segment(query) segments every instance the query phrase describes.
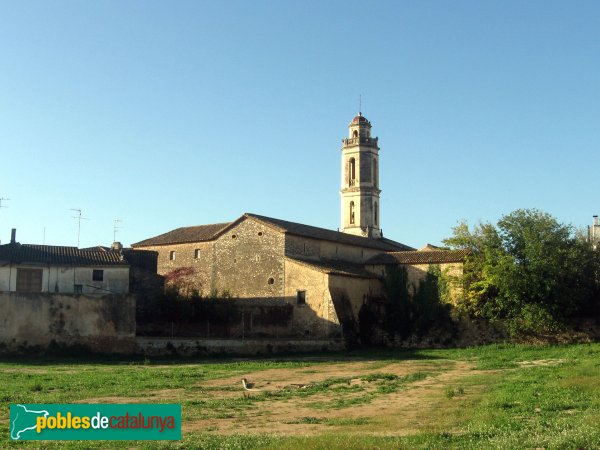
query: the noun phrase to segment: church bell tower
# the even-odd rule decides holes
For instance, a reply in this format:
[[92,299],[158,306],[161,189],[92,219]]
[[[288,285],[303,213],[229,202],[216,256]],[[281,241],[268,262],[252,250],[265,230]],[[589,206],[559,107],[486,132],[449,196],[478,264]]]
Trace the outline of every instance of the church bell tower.
[[342,158],[341,171],[342,175],[341,194],[341,228],[342,232],[370,238],[381,238],[380,218],[379,209],[380,204],[379,173],[379,150],[377,137],[371,137],[371,124],[360,112],[349,124],[349,137],[342,140]]

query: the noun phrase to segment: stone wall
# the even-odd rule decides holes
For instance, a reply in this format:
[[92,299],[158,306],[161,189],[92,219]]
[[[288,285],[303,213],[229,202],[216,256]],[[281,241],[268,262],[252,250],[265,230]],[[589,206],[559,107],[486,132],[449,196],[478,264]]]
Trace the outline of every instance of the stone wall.
[[53,343],[66,347],[85,347],[94,352],[105,353],[132,353],[135,349],[135,297],[130,295],[119,295],[89,296],[90,295],[0,293],[0,349],[7,351],[30,351],[34,349],[43,350]]
[[285,250],[286,256],[298,257],[317,261],[323,259],[337,260],[356,263],[361,263],[376,255],[381,253],[381,250],[377,250],[367,247],[354,246],[333,242],[308,238],[294,235],[286,235]]
[[168,338],[137,338],[137,353],[149,356],[194,356],[217,355],[262,355],[282,353],[326,351],[335,351],[344,349],[344,343],[338,339],[305,340],[301,339],[281,339],[277,340],[267,339],[202,339]]
[[214,288],[220,294],[226,291],[237,297],[250,297],[283,298],[284,294],[284,236],[282,232],[251,219],[246,219],[217,238],[214,245],[214,259],[212,279]]
[[[287,258],[285,264],[285,297],[287,301],[294,305],[293,330],[298,336],[313,337],[338,336],[341,332],[340,323],[331,299],[328,282],[328,274],[301,263]],[[305,295],[305,304],[298,304],[298,291],[303,291]]]
[[[206,296],[210,295],[212,287],[212,279],[214,255],[214,242],[198,242],[196,243],[174,244],[144,247],[143,250],[153,251],[158,253],[157,267],[157,273],[169,279],[172,276],[177,274],[177,270],[185,269],[187,273],[182,275],[180,280],[185,286],[185,288],[191,295],[192,291],[196,291],[202,295]],[[174,252],[174,259],[172,259],[171,252]],[[170,281],[166,280],[167,286]]]

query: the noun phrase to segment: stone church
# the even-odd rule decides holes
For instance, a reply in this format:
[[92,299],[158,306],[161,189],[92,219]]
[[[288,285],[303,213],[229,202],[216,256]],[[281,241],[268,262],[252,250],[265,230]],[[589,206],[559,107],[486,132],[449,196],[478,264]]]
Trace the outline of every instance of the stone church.
[[342,140],[341,159],[341,232],[248,213],[230,222],[179,228],[132,245],[136,249],[158,252],[158,272],[169,280],[175,278],[190,292],[196,292],[203,296],[228,296],[258,304],[287,304],[293,307],[291,335],[316,338],[339,336],[343,327],[356,326],[360,309],[365,303],[384,299],[382,278],[387,265],[403,265],[408,268],[409,278],[414,284],[425,275],[430,265],[435,264],[454,273],[461,273],[465,252],[443,250],[430,246],[418,250],[382,236],[380,220],[379,153],[378,138],[371,135],[371,124],[360,112],[350,123],[348,137]]

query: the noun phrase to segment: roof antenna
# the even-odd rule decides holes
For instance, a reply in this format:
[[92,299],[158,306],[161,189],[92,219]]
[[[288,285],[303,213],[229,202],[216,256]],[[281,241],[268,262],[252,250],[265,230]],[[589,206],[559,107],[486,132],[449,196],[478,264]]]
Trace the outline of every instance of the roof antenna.
[[76,216],[72,216],[72,218],[78,219],[78,229],[77,244],[77,248],[79,248],[80,242],[80,240],[81,220],[89,220],[88,218],[82,217],[82,210],[78,208],[72,208],[71,210],[76,212],[79,214]]
[[121,229],[121,227],[119,224],[123,222],[121,219],[114,219],[113,222],[113,243],[116,242],[116,235],[117,231]]

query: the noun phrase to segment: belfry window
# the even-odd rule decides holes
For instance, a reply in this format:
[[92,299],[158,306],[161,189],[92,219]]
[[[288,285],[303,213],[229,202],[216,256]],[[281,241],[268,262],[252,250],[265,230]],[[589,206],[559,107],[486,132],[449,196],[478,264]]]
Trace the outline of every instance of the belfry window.
[[358,136],[358,131],[356,130],[354,130],[353,134],[353,138],[357,138]]
[[354,224],[355,222],[355,218],[354,203],[352,200],[350,203],[350,224]]
[[378,187],[378,174],[377,159],[373,159],[373,183],[374,187]]
[[378,203],[376,202],[374,202],[374,223],[377,227],[378,223]]
[[356,166],[355,158],[350,158],[349,163],[349,185],[351,186],[355,184],[355,180]]

